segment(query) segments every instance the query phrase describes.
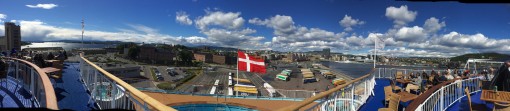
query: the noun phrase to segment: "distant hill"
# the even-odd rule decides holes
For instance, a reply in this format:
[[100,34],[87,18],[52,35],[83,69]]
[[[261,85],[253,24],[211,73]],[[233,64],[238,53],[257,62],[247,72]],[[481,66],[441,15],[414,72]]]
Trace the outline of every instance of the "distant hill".
[[510,60],[510,55],[505,54],[493,53],[474,53],[470,54],[466,54],[459,56],[458,56],[451,58],[451,61],[457,61],[464,62],[468,60],[469,58],[484,59],[491,59],[497,61],[501,61]]

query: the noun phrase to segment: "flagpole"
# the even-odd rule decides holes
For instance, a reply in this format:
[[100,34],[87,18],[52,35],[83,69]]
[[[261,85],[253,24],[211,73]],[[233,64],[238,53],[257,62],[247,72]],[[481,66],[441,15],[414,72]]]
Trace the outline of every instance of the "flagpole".
[[84,46],[83,41],[84,27],[84,18],[82,18],[82,23],[81,21],[82,25],[82,31],[81,40],[82,38],[81,43],[81,47],[83,51]]
[[[239,63],[238,65],[239,61],[239,49],[237,46],[238,51],[237,54],[238,52],[237,63],[237,69],[236,67],[237,71],[236,76],[237,80],[236,84],[240,83],[239,82]],[[236,91],[236,98],[238,95],[238,91]],[[235,89],[235,84],[234,87]],[[248,63],[248,65],[249,65],[249,64]]]

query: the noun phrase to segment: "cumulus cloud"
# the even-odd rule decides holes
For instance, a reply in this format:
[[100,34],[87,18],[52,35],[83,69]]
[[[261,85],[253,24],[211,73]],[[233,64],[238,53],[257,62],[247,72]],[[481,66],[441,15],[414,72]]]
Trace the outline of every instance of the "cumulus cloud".
[[237,29],[243,26],[245,20],[241,17],[240,18],[241,13],[239,12],[231,12],[213,11],[215,12],[210,11],[206,11],[207,14],[204,16],[198,17],[195,21],[196,26],[201,30],[207,30],[209,26],[219,26],[224,28],[233,29]]
[[223,46],[231,47],[245,45],[247,46],[252,45],[257,45],[260,41],[264,39],[264,37],[260,36],[251,36],[248,34],[252,34],[256,32],[255,30],[247,28],[242,30],[234,30],[220,29],[214,28],[203,32],[209,39],[209,40],[218,42]]
[[127,24],[128,26],[138,31],[143,32],[147,34],[156,34],[158,33],[158,29],[156,29],[142,25],[138,24]]
[[[370,32],[360,35],[353,33],[328,31],[322,28],[302,26],[295,22],[291,16],[285,15],[276,15],[266,18],[253,18],[248,20],[248,23],[272,29],[273,31],[272,37],[268,38],[258,35],[257,30],[244,26],[245,20],[242,16],[241,12],[234,12],[214,11],[206,10],[204,15],[192,19],[184,12],[176,12],[176,16],[175,21],[182,24],[194,26],[202,36],[192,36],[186,37],[163,34],[157,29],[140,24],[126,24],[126,27],[114,28],[118,31],[85,30],[85,40],[111,40],[131,42],[162,43],[167,43],[189,45],[208,45],[239,48],[244,49],[264,49],[268,50],[273,49],[279,51],[316,51],[325,48],[330,48],[335,52],[343,52],[357,50],[365,51],[363,50],[373,51],[375,41],[378,40],[379,45],[385,46],[385,49],[377,49],[379,53],[384,55],[403,56],[444,57],[455,56],[461,54],[473,52],[483,52],[494,51],[510,53],[510,39],[494,39],[486,36],[480,33],[476,34],[462,34],[458,32],[443,33],[439,33],[442,28],[446,26],[445,22],[433,17],[421,22],[424,22],[423,26],[406,26],[408,22],[413,22],[418,12],[408,10],[406,5],[398,7],[387,7],[385,16],[393,20],[395,26],[386,32]],[[33,41],[62,40],[79,40],[81,37],[81,29],[68,28],[51,25],[39,20],[19,20],[14,21],[22,26],[22,39]],[[365,22],[347,15],[338,23],[348,31],[354,30],[352,28],[366,23]],[[0,20],[5,20],[6,16],[0,13]],[[0,33],[3,33],[4,27],[0,23]]]
[[4,21],[3,20],[7,18],[7,15],[3,14],[0,13],[0,22],[3,23]]
[[195,18],[195,24],[202,34],[206,35],[208,40],[215,43],[216,45],[226,47],[238,47],[248,49],[270,49],[268,44],[260,42],[265,39],[263,36],[259,36],[253,35],[257,31],[253,29],[243,27],[245,19],[241,17],[241,12],[232,12],[214,11],[206,10],[206,15]]
[[265,26],[274,30],[273,32],[274,36],[271,41],[274,49],[284,50],[289,51],[303,51],[320,50],[323,48],[334,48],[333,50],[345,49],[349,48],[345,42],[341,41],[347,34],[343,32],[341,33],[337,33],[325,30],[318,28],[310,28],[302,26],[296,26],[291,16],[281,15],[276,15],[266,19],[254,18],[249,20],[249,23],[257,25],[261,25]]
[[182,12],[176,12],[176,22],[187,25],[192,25],[193,21],[189,18],[189,16],[186,12],[180,11]]
[[447,26],[446,25],[444,21],[442,22],[438,22],[440,21],[436,18],[434,17],[430,17],[432,18],[427,19],[424,24],[423,26],[425,30],[429,33],[435,33],[443,27]]
[[[204,40],[204,37],[192,36],[191,37],[173,36],[159,33],[156,29],[146,26],[138,24],[126,24],[130,28],[124,30],[131,30],[131,32],[122,32],[124,31],[113,32],[93,30],[86,30],[84,35],[84,39],[87,40],[115,41],[134,42],[157,43],[182,44],[185,45],[213,45],[217,44],[208,40]],[[59,27],[48,24],[42,21],[36,20],[26,21],[28,20],[18,20],[17,22],[21,27],[21,35],[23,41],[40,41],[63,40],[81,40],[81,29]],[[0,26],[0,32],[4,31],[2,23]]]
[[[432,52],[424,50],[408,49],[410,48],[402,47],[397,47],[395,48],[383,50],[377,50],[377,53],[383,55],[391,56],[406,57],[449,57],[453,55],[456,55],[456,53],[448,53]],[[370,50],[370,52],[372,51],[374,50]]]
[[403,27],[398,30],[395,35],[395,39],[400,41],[409,42],[419,42],[424,40],[427,39],[427,34],[422,27],[414,26],[412,27]]
[[365,22],[358,19],[355,19],[350,16],[346,15],[345,15],[343,19],[339,21],[339,24],[346,29],[343,30],[346,31],[350,31],[354,30],[351,28],[354,26],[361,25],[365,24]]
[[406,5],[403,5],[398,8],[393,6],[386,8],[386,11],[385,16],[389,18],[394,20],[394,27],[397,28],[404,26],[409,22],[410,22],[414,21],[418,13],[415,11],[410,11]]
[[[474,49],[479,50],[484,50],[488,51],[496,49],[506,49],[506,47],[510,47],[510,39],[501,39],[497,40],[495,39],[491,39],[480,33],[475,34],[473,35],[461,34],[457,32],[451,32],[449,33],[444,35],[439,38],[437,42],[441,45],[452,47],[462,47]],[[510,50],[501,50],[504,51],[510,51]]]
[[264,25],[270,28],[274,29],[274,34],[278,36],[284,35],[288,35],[293,34],[296,30],[297,29],[291,16],[280,15],[276,15],[268,19],[262,20],[258,18],[254,18],[249,20],[249,24],[250,23],[258,25]]
[[55,4],[38,4],[36,5],[26,5],[27,7],[32,8],[36,8],[47,9],[51,9],[59,6]]

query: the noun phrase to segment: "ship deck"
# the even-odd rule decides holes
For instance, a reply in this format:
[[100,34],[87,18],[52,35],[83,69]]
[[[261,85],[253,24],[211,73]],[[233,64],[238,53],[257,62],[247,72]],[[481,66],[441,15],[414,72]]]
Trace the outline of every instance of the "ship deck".
[[[390,79],[376,79],[376,84],[374,90],[374,96],[369,97],[367,101],[364,105],[363,104],[359,110],[360,111],[376,111],[380,108],[384,108],[384,95],[385,97],[384,91],[384,87],[390,85]],[[487,102],[480,100],[481,92],[476,92],[478,93],[471,94],[471,101],[473,109],[482,109],[488,111],[492,110],[492,108],[494,104],[489,102]],[[467,96],[461,98],[458,102],[456,102],[446,109],[446,111],[470,111],[469,108]],[[403,111],[412,101],[408,101],[410,102],[400,102],[399,105],[399,111]]]

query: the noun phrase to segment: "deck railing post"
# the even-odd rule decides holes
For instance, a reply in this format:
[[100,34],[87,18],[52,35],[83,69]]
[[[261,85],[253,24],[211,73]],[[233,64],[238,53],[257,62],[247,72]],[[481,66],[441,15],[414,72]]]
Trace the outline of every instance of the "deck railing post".
[[[15,71],[14,69],[15,79],[17,80],[21,80],[19,78],[19,63],[16,61],[14,62],[15,66]],[[18,82],[20,81],[17,81]]]
[[146,103],[147,102],[143,102],[143,108],[145,111],[149,111],[149,109]]
[[32,68],[29,69],[31,69],[30,72],[30,81],[31,79],[30,84],[30,90],[32,94],[33,95],[37,95],[33,93],[35,93],[35,92],[34,88],[35,90],[35,82],[34,81],[35,77],[33,77],[37,74],[34,74],[34,72]]
[[378,68],[378,76],[380,79],[381,75],[380,77],[381,73],[381,69],[379,68]]
[[367,95],[368,95],[367,92],[368,88],[367,90],[367,83],[369,82],[365,80],[364,85],[364,93],[362,94]]
[[[355,86],[353,85],[356,83],[352,83],[354,84],[351,84],[351,107],[352,111],[355,111],[354,104],[354,90]],[[335,105],[335,107],[336,107],[336,106]]]
[[445,86],[441,87],[440,92],[440,96],[439,94],[440,98],[440,110],[443,110],[444,108],[444,87]]
[[116,107],[115,103],[117,102],[115,102],[116,96],[117,94],[113,92],[117,92],[116,82],[115,81],[111,81],[113,82],[110,82],[110,88],[111,86],[110,93],[110,97],[112,101],[111,106],[112,109],[115,109]]

